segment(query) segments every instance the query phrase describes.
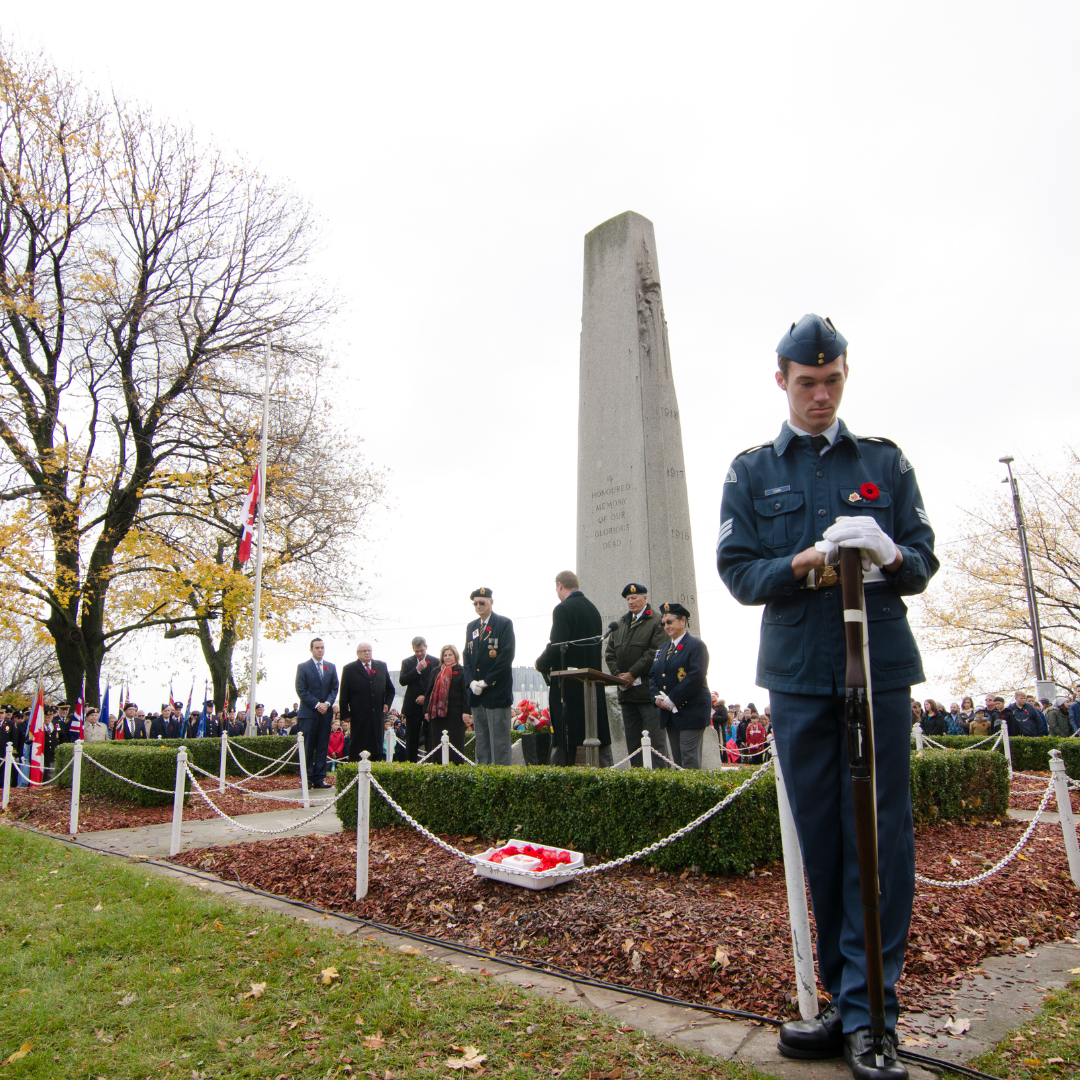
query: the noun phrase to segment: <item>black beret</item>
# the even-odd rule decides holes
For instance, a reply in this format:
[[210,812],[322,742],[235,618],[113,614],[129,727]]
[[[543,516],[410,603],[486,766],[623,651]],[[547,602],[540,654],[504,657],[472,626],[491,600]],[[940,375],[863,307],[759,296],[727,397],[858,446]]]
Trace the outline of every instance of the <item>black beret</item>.
[[125,711],[129,708],[133,708],[138,709],[138,707],[135,702],[129,700],[129,701],[124,704],[123,708]]
[[797,323],[792,323],[790,330],[783,337],[777,347],[777,354],[801,365],[818,366],[831,362],[840,356],[847,348],[847,340],[838,332],[829,317],[823,319],[815,314],[807,314]]
[[632,594],[647,594],[648,590],[646,586],[638,583],[629,583],[623,588],[621,596],[625,598]]
[[492,590],[485,588],[477,588],[470,595],[470,600],[474,600],[478,598],[492,599]]
[[661,605],[661,611],[665,614],[670,614],[675,615],[681,618],[689,618],[690,612],[682,605],[676,602],[672,602]]

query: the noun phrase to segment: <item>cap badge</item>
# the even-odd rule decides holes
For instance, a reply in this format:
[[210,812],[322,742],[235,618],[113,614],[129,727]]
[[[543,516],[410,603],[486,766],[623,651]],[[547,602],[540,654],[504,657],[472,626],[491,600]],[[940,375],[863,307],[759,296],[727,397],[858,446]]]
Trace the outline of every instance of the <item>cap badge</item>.
[[849,502],[854,503],[862,500],[862,496],[860,495],[858,491],[854,491],[849,494],[848,499]]
[[631,585],[630,587],[630,591],[633,595],[634,594],[638,591],[637,590],[635,585]]

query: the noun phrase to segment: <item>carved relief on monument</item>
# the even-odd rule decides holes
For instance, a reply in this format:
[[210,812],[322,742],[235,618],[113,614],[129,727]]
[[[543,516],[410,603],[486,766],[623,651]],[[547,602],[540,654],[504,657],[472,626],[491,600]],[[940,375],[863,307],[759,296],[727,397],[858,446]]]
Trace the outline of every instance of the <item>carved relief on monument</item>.
[[637,306],[639,349],[642,361],[650,366],[654,356],[663,357],[665,374],[670,375],[670,363],[666,348],[666,325],[663,309],[661,287],[654,270],[651,253],[646,242],[642,241],[640,253],[636,262],[637,276]]

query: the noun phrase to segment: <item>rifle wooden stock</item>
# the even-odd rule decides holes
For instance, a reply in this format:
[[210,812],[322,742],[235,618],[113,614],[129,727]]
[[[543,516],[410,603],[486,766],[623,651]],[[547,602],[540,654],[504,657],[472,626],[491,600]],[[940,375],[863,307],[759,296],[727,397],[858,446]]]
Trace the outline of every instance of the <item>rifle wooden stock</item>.
[[883,1042],[886,1032],[882,944],[880,919],[875,768],[872,703],[865,635],[866,627],[862,576],[861,551],[845,547],[840,553],[847,659],[845,686],[845,713],[850,774],[853,798],[857,853],[864,928],[871,1035],[878,1060],[883,1062]]

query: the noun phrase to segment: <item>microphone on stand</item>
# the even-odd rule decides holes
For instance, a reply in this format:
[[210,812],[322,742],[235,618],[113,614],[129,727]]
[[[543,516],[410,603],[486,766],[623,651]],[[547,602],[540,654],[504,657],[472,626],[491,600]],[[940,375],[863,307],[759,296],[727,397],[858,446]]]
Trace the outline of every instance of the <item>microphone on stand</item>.
[[613,632],[618,629],[619,625],[617,621],[611,621],[608,625],[606,632],[602,635],[601,641],[605,640]]

